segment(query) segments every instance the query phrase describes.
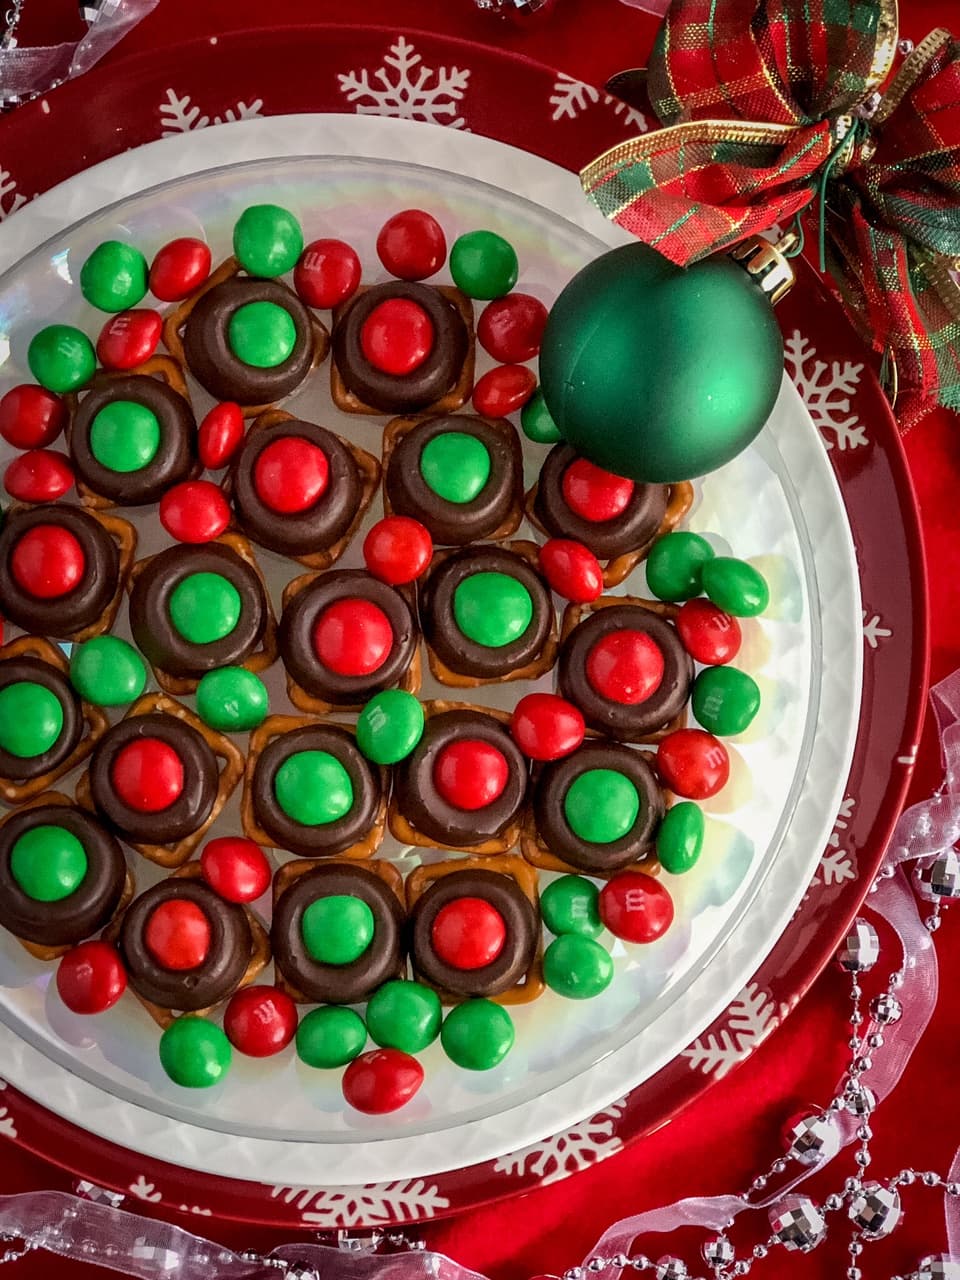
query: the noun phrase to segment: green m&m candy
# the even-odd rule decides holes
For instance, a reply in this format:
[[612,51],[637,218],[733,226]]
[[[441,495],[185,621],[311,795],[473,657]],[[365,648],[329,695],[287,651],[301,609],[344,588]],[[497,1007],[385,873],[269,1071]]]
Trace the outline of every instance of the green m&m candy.
[[69,897],[80,887],[88,871],[87,854],[82,844],[73,833],[58,825],[41,825],[24,832],[14,842],[10,856],[10,868],[13,879],[27,897],[37,902],[57,902]]
[[735,616],[752,617],[762,613],[769,603],[769,589],[763,576],[750,563],[731,557],[718,557],[708,565],[703,567],[702,588],[713,603],[726,612]]
[[743,732],[754,719],[760,706],[761,696],[756,681],[745,672],[727,666],[707,667],[695,679],[692,694],[692,709],[698,723],[716,736],[731,736]]
[[362,1018],[352,1009],[335,1006],[322,1006],[307,1013],[298,1026],[296,1037],[296,1051],[301,1060],[309,1066],[322,1069],[331,1069],[345,1066],[362,1052],[367,1039],[367,1031]]
[[369,905],[361,899],[348,894],[337,894],[318,898],[307,906],[301,918],[301,935],[307,953],[319,964],[344,965],[353,963],[364,954],[372,942],[375,931],[375,918]]
[[371,996],[367,1004],[366,1019],[370,1036],[379,1046],[393,1048],[413,1055],[424,1049],[435,1040],[440,1031],[442,1016],[440,999],[432,989],[414,981],[393,980],[386,983]]
[[277,205],[265,204],[247,207],[235,225],[233,236],[234,252],[242,268],[252,276],[271,278],[293,270],[303,250],[304,243],[302,230],[298,220],[291,212]]
[[358,718],[356,737],[358,748],[372,762],[383,765],[395,764],[404,759],[414,750],[423,734],[425,719],[422,704],[414,695],[403,690],[386,690],[377,694],[365,705]]
[[162,1033],[159,1050],[161,1063],[168,1077],[183,1088],[205,1088],[217,1084],[229,1070],[232,1058],[231,1045],[224,1031],[208,1019],[193,1015],[185,1015],[175,1019]]
[[144,691],[148,673],[140,654],[129,643],[115,636],[104,635],[74,646],[70,661],[70,676],[73,686],[84,700],[102,706],[120,706],[134,701]]
[[700,857],[704,841],[705,823],[703,812],[697,804],[689,801],[683,801],[673,805],[666,813],[658,831],[656,839],[657,856],[664,869],[671,874],[681,874],[691,869]]
[[149,269],[144,255],[135,247],[120,241],[110,240],[97,246],[83,264],[80,274],[81,294],[94,306],[106,312],[118,312],[137,306],[147,293]]
[[30,342],[27,359],[31,373],[40,385],[58,394],[76,390],[85,385],[93,375],[96,367],[95,351],[88,336],[73,326],[53,324],[39,331]]
[[471,298],[489,300],[503,296],[515,286],[518,275],[518,260],[513,246],[501,236],[488,230],[478,230],[461,235],[455,242],[450,252],[449,266],[455,284]]
[[242,305],[231,314],[227,326],[228,343],[234,355],[245,364],[257,368],[273,368],[279,366],[290,357],[296,345],[297,331],[293,317],[285,308],[271,301],[259,300]]
[[308,750],[293,753],[285,759],[278,769],[274,779],[274,789],[277,800],[284,813],[298,823],[308,826],[326,825],[343,817],[351,810],[354,798],[351,777],[340,761],[326,751]]
[[458,1066],[466,1069],[480,1071],[494,1068],[506,1057],[513,1045],[515,1037],[514,1026],[507,1010],[487,999],[471,999],[453,1008],[448,1014],[441,1027],[441,1042],[446,1055]]
[[239,621],[242,606],[240,594],[235,586],[223,575],[210,572],[197,572],[185,576],[171,592],[168,606],[170,618],[177,632],[189,643],[199,645],[216,642],[231,634]]
[[90,426],[90,449],[96,461],[109,470],[118,473],[132,473],[147,467],[154,459],[161,444],[161,430],[158,416],[144,405],[133,401],[117,400],[106,405],[95,414]]
[[686,532],[675,532],[666,535],[655,542],[646,561],[646,573],[649,589],[659,599],[667,601],[679,601],[689,599],[700,594],[703,589],[702,576],[704,565],[716,556],[714,550],[706,540],[697,534]]
[[198,714],[207,725],[221,732],[244,732],[258,727],[266,717],[269,707],[268,692],[263,682],[255,673],[237,665],[208,672],[201,678],[196,692]]
[[561,440],[561,434],[548,409],[542,392],[539,388],[522,408],[520,421],[522,431],[531,441],[544,444],[551,444]]
[[463,432],[451,431],[432,437],[421,451],[419,466],[423,479],[432,492],[446,501],[460,505],[470,503],[478,497],[489,480],[491,469],[491,458],[486,445],[475,436]]
[[575,835],[582,840],[598,844],[611,843],[622,838],[632,829],[638,817],[640,805],[639,793],[631,780],[617,771],[608,769],[591,769],[580,774],[569,787],[563,801],[565,818]]
[[0,689],[0,749],[20,759],[31,759],[43,754],[55,745],[63,728],[63,707],[56,695],[43,684],[19,679]]
[[541,911],[544,922],[554,935],[579,934],[594,938],[604,929],[598,910],[599,891],[594,883],[582,875],[563,875],[547,886],[541,894]]
[[590,938],[573,934],[565,934],[555,939],[546,949],[543,959],[543,970],[545,983],[561,996],[572,999],[588,999],[599,995],[609,986],[613,975],[613,962],[608,952],[598,943]]
[[470,640],[485,647],[500,648],[517,641],[525,632],[533,619],[533,603],[529,592],[522,583],[507,574],[496,572],[481,572],[472,574],[460,582],[453,592],[453,612],[458,629]]

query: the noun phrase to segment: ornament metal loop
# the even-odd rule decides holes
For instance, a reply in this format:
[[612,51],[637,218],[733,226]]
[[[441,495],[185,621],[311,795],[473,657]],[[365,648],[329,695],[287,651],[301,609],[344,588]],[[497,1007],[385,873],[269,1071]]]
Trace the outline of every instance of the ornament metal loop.
[[789,231],[774,244],[760,236],[752,236],[737,244],[731,251],[731,257],[745,268],[769,299],[772,305],[776,305],[795,284],[796,275],[792,264],[785,254],[797,241],[796,233]]

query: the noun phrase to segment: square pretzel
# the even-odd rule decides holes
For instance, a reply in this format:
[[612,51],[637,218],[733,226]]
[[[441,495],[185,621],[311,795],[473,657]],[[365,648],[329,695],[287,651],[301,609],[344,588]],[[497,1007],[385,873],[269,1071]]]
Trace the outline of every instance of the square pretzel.
[[[85,760],[109,726],[109,720],[100,708],[79,698],[82,718],[90,732],[81,735],[76,747],[62,763],[44,774],[24,782],[0,776],[0,798],[9,805],[19,804],[45,791],[55,782]],[[34,657],[52,667],[65,676],[69,676],[69,664],[62,650],[40,637],[26,635],[16,638],[0,648],[0,662],[23,657]]]
[[[251,672],[260,672],[270,667],[277,659],[277,624],[269,589],[252,547],[248,539],[238,532],[229,529],[213,540],[236,553],[238,557],[252,569],[261,583],[265,608],[264,630],[258,648],[242,661],[236,664]],[[176,676],[155,665],[150,664],[157,682],[165,693],[180,696],[195,692],[199,684],[199,678]],[[127,589],[131,591],[139,576],[156,556],[151,556],[136,562],[130,571]]]
[[[452,389],[425,408],[424,412],[432,414],[451,413],[464,405],[472,394],[475,367],[476,345],[474,326],[473,305],[471,299],[455,286],[430,285],[457,308],[466,326],[468,335],[468,350],[459,377]],[[330,389],[331,397],[338,408],[347,413],[369,416],[388,416],[381,410],[366,404],[346,386],[337,364],[335,355],[331,355],[331,372]],[[370,286],[361,286],[349,300],[333,310],[333,330],[352,303]]]
[[[460,871],[489,870],[506,876],[514,881],[535,909],[539,927],[540,915],[537,871],[519,856],[513,854],[494,858],[468,857],[418,867],[407,877],[405,889],[408,911],[412,911],[415,904],[431,884],[449,874]],[[499,994],[489,997],[495,1003],[509,1006],[529,1003],[538,998],[545,990],[542,966],[543,947],[542,928],[539,928],[540,937],[533,959],[525,974],[514,986]],[[467,997],[437,989],[442,1002],[449,1005],[462,1003]],[[419,974],[418,980],[425,981]]]
[[[289,670],[286,670],[286,685],[289,699],[299,710],[322,716],[337,712],[351,712],[361,710],[364,704],[334,704],[310,693],[299,684]],[[395,688],[417,695],[421,686],[422,674],[421,648],[418,642],[410,663]],[[311,572],[297,577],[289,582],[282,592],[282,607],[284,611],[290,602],[321,575],[316,572]],[[414,618],[416,618],[416,601],[414,592],[410,587],[393,587],[408,603]]]
[[[189,725],[197,731],[221,763],[217,792],[209,815],[197,830],[173,844],[156,844],[138,843],[123,835],[123,841],[151,862],[168,869],[179,868],[188,860],[217,818],[242,777],[244,760],[242,752],[225,736],[211,729],[190,709],[163,693],[146,693],[130,706],[124,716],[124,720],[157,712],[168,714]],[[93,800],[89,772],[86,768],[77,781],[75,792],[77,803],[90,812],[97,813]]]
[[[182,334],[188,318],[201,298],[212,289],[241,273],[241,268],[237,259],[231,256],[218,266],[201,286],[169,313],[165,318],[162,331],[164,344],[182,370],[188,368],[183,345]],[[310,313],[313,348],[312,370],[322,364],[329,350],[330,340],[329,332],[316,316]],[[240,406],[244,417],[255,417],[271,408],[276,403],[272,401],[266,404]]]
[[[559,648],[557,620],[554,612],[552,624],[539,653],[524,666],[496,677],[480,677],[463,675],[451,670],[436,653],[428,640],[424,637],[431,674],[441,684],[455,688],[476,688],[489,685],[498,685],[518,680],[536,680],[555,665]],[[503,548],[518,555],[534,569],[538,569],[538,549],[536,544],[526,539],[503,543]],[[429,572],[433,573],[449,557],[460,552],[464,548],[452,548],[435,551]]]
[[[694,495],[693,485],[687,480],[669,485],[668,503],[663,518],[653,536],[641,547],[601,562],[603,583],[608,589],[621,584],[639,563],[647,557],[654,543],[667,534],[673,531],[692,506]],[[536,515],[535,504],[539,482],[535,482],[525,496],[524,505],[526,515],[531,524],[546,536],[551,536]]]
[[[309,716],[271,715],[251,734],[244,776],[241,803],[241,824],[245,834],[257,843],[272,848],[279,847],[273,837],[261,827],[256,817],[253,794],[253,782],[257,763],[262,752],[269,742],[295,729],[321,724],[327,724],[345,730],[355,737],[355,727],[339,721]],[[373,858],[385,835],[387,812],[387,771],[380,766],[371,766],[380,774],[382,790],[381,800],[373,826],[364,838],[338,854],[306,861],[314,864],[338,859],[342,861],[366,861]]]

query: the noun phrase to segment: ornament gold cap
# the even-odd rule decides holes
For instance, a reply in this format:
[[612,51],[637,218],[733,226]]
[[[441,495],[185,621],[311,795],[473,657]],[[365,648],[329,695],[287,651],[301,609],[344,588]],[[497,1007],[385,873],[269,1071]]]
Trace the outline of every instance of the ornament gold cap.
[[792,288],[797,278],[792,263],[786,255],[799,242],[796,233],[792,230],[787,232],[774,244],[760,236],[752,236],[737,244],[730,252],[731,257],[746,269],[769,299],[772,305],[776,305]]

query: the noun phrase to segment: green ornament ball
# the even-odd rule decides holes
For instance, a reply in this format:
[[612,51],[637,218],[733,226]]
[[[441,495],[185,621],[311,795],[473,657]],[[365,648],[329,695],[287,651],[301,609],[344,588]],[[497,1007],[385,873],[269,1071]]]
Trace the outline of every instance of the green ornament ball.
[[80,287],[84,298],[94,306],[104,311],[113,313],[137,306],[147,293],[149,269],[144,255],[135,247],[120,241],[112,240],[103,242],[96,247],[83,264],[80,274]]
[[147,683],[147,671],[140,654],[127,642],[115,636],[105,635],[74,646],[70,661],[70,678],[74,687],[83,699],[96,705],[109,707],[126,705],[140,696]]
[[648,588],[657,598],[667,601],[684,601],[700,594],[702,590],[702,574],[705,563],[715,557],[715,551],[703,537],[690,532],[682,531],[668,534],[656,540],[645,563]]
[[52,324],[36,333],[29,344],[27,359],[30,370],[37,382],[48,390],[60,394],[77,390],[89,381],[97,367],[94,348],[89,338],[80,330],[70,325]]
[[507,1010],[487,999],[471,999],[453,1008],[444,1020],[441,1030],[441,1044],[446,1054],[455,1065],[465,1069],[479,1071],[492,1069],[506,1057],[514,1043],[515,1033],[513,1023]]
[[205,724],[221,732],[231,733],[252,730],[262,724],[269,710],[269,696],[263,681],[254,673],[242,667],[232,666],[208,672],[201,678],[196,693],[198,713]]
[[476,230],[460,236],[454,243],[450,252],[449,267],[455,284],[470,297],[481,300],[491,300],[507,294],[516,285],[518,274],[518,261],[515,249],[506,239],[489,230]]
[[583,876],[570,874],[562,876],[550,883],[541,894],[541,913],[547,928],[556,935],[578,934],[595,939],[602,931],[603,927],[598,908],[599,892],[595,884]]
[[762,613],[769,605],[769,589],[763,575],[747,562],[731,557],[717,557],[709,566],[705,565],[702,574],[702,588],[711,601],[724,611],[735,616],[752,617]]
[[703,812],[697,804],[689,801],[683,801],[673,805],[664,816],[656,837],[656,848],[658,859],[665,870],[671,874],[681,874],[691,869],[700,857],[704,840],[705,822]]
[[422,703],[412,694],[400,689],[381,691],[368,701],[359,715],[356,730],[357,745],[363,754],[374,763],[384,765],[396,764],[410,755],[420,741],[424,730],[425,718]]
[[522,408],[520,419],[521,428],[525,436],[535,443],[552,444],[562,439],[561,434],[547,407],[542,390],[538,389]]
[[559,995],[572,999],[587,999],[596,997],[608,987],[613,977],[613,962],[608,952],[598,943],[590,938],[566,933],[555,939],[546,949],[543,959],[543,973],[546,984]]
[[367,1029],[360,1015],[350,1008],[334,1006],[322,1006],[308,1012],[300,1022],[296,1034],[296,1050],[299,1057],[306,1065],[321,1069],[332,1069],[345,1066],[363,1051],[367,1038]]
[[371,996],[367,1004],[366,1019],[370,1036],[379,1046],[393,1048],[411,1054],[419,1053],[435,1040],[441,1029],[442,1013],[439,997],[432,989],[414,981],[393,980],[386,983]]
[[299,222],[291,212],[272,203],[247,207],[235,225],[233,236],[234,253],[243,269],[252,276],[270,278],[293,270],[304,248],[303,232]]
[[551,308],[540,351],[540,379],[547,406],[564,439],[596,465],[640,482],[669,483],[703,475],[725,464],[746,448],[764,426],[777,399],[783,374],[783,341],[769,302],[745,270],[723,254],[685,269],[675,266],[653,248],[638,242],[608,252],[577,273]]
[[222,1028],[205,1018],[187,1014],[176,1019],[162,1034],[159,1049],[161,1063],[166,1073],[174,1083],[187,1088],[203,1088],[215,1085],[223,1078],[229,1069],[232,1057],[231,1045]]
[[761,701],[760,690],[755,680],[745,672],[726,666],[704,668],[695,680],[692,693],[692,708],[694,716],[702,727],[717,736],[734,736],[746,730],[757,714]]

